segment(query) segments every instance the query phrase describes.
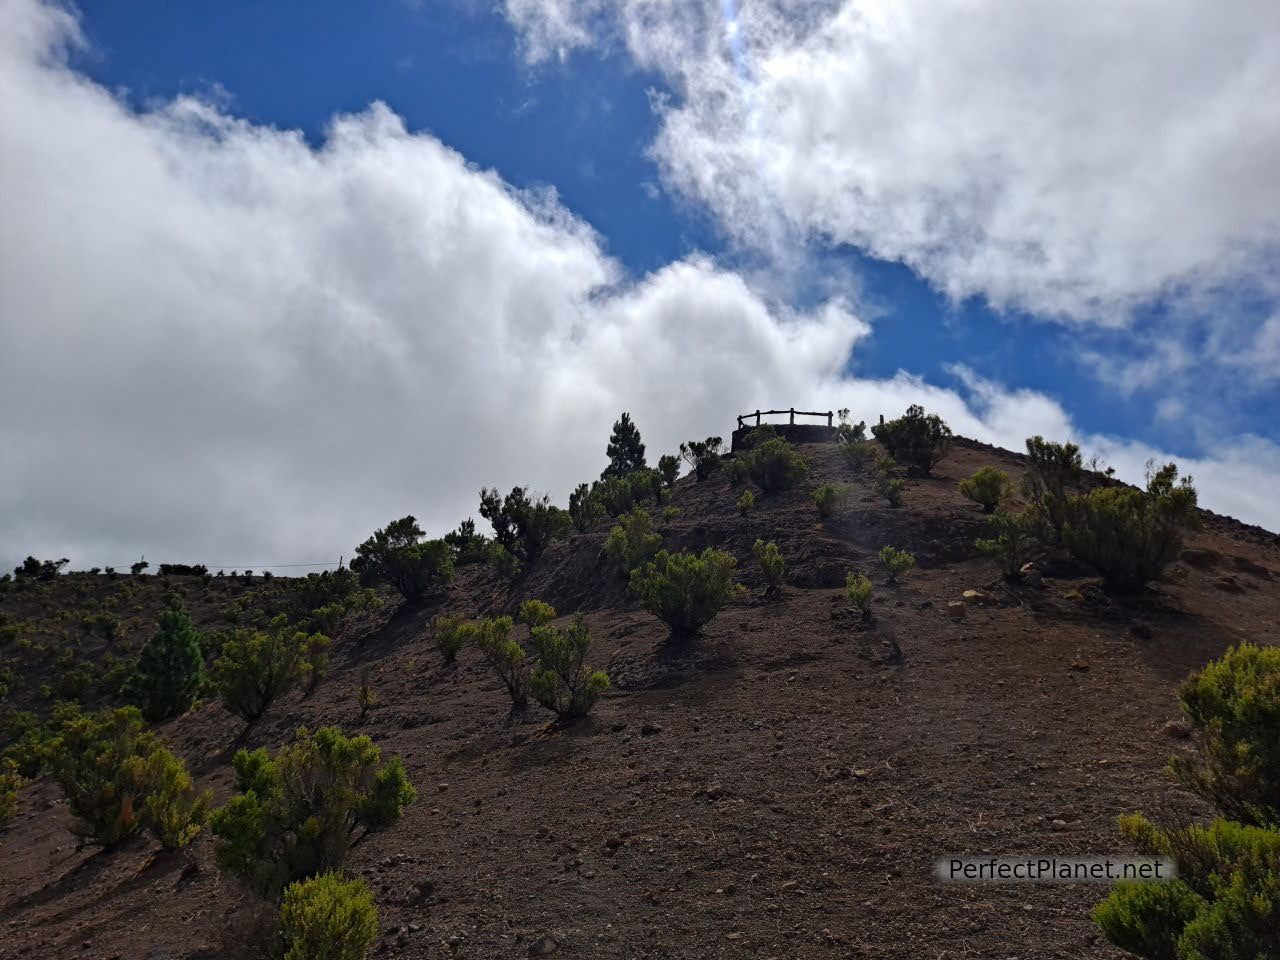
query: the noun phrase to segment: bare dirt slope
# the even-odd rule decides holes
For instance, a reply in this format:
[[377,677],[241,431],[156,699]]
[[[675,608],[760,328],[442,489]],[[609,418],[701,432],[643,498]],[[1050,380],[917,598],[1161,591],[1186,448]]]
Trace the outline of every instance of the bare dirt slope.
[[[1164,580],[1139,598],[1108,600],[1090,577],[1058,564],[1040,587],[1005,588],[971,543],[984,527],[980,512],[957,493],[956,481],[986,463],[1020,475],[1022,457],[964,441],[926,480],[910,481],[902,510],[890,510],[829,446],[807,447],[815,468],[801,489],[766,499],[742,519],[723,480],[677,484],[678,518],[659,524],[667,546],[732,550],[750,591],[715,620],[696,644],[671,649],[661,624],[635,606],[599,552],[610,523],[553,548],[512,591],[485,568],[465,567],[445,598],[409,608],[394,602],[347,630],[335,646],[333,674],[311,699],[289,698],[254,728],[250,743],[277,746],[299,725],[339,724],[404,757],[419,796],[400,823],[357,849],[352,865],[376,890],[384,930],[378,956],[519,958],[542,949],[564,958],[1118,958],[1087,919],[1104,888],[1093,886],[959,886],[932,880],[933,861],[947,853],[1123,854],[1115,817],[1134,808],[1177,819],[1209,813],[1165,775],[1166,758],[1189,745],[1177,736],[1175,690],[1185,675],[1239,640],[1280,642],[1280,542],[1271,534],[1211,515]],[[144,838],[108,855],[78,848],[56,788],[43,780],[27,791],[17,822],[0,839],[0,958],[252,957],[261,932],[256,902],[214,866],[207,838],[188,856],[160,857]],[[585,613],[614,687],[587,721],[560,730],[538,715],[513,725],[501,685],[469,650],[447,669],[425,633],[428,620],[441,610],[506,611],[530,596]],[[229,789],[229,746],[240,725],[212,701],[160,730],[221,798]],[[119,587],[69,576],[32,610],[11,594],[0,607],[17,620],[73,608]],[[750,551],[756,537],[776,540],[790,564],[784,598],[766,603]],[[864,570],[876,581],[875,624],[866,628],[849,614],[841,586],[847,570]],[[815,486],[835,479],[858,485],[849,511],[822,525],[811,503]],[[874,553],[885,543],[915,551],[919,565],[895,588],[874,567]],[[200,622],[216,624],[236,586],[184,586]],[[356,676],[368,664],[383,702],[361,723],[355,701]],[[987,591],[992,599],[956,622],[946,608],[968,588]],[[131,603],[158,604],[162,587],[150,583]],[[146,618],[125,633],[146,636]]]

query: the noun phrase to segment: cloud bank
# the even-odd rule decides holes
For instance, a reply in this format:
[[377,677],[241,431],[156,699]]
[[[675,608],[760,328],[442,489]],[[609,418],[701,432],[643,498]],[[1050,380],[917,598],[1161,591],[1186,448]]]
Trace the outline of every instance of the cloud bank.
[[[548,193],[520,193],[430,136],[412,132],[382,103],[334,120],[322,146],[309,146],[298,132],[253,125],[207,103],[184,98],[138,113],[76,71],[66,55],[80,41],[74,17],[33,0],[0,0],[0,190],[6,198],[0,225],[0,562],[9,568],[27,553],[71,557],[75,566],[124,565],[136,558],[244,567],[334,560],[391,518],[413,512],[435,536],[474,512],[480,485],[528,484],[563,501],[574,484],[599,474],[610,424],[624,408],[634,413],[653,457],[689,438],[729,432],[734,413],[761,406],[852,407],[858,417],[893,414],[916,400],[942,413],[959,432],[1015,447],[1029,432],[1074,436],[1069,416],[1049,397],[1005,391],[960,371],[960,389],[947,391],[904,374],[882,381],[855,380],[846,373],[851,352],[870,329],[851,304],[835,300],[808,311],[788,310],[706,257],[693,256],[642,277],[628,277],[592,230]],[[1280,471],[1276,447],[1260,440],[1198,466],[1207,503],[1280,528],[1280,514],[1257,478]],[[1140,464],[1144,451],[1121,445],[1120,453]]]
[[661,128],[652,150],[668,185],[706,206],[730,234],[748,246],[814,236],[908,265],[951,297],[985,296],[996,308],[1120,326],[1143,304],[1173,301],[1185,306],[1222,287],[1262,283],[1275,298],[1280,222],[1280,114],[1273,105],[1280,82],[1280,6],[1269,0],[1207,5],[1199,0],[1128,0],[1122,3],[1063,4],[1057,0],[742,0],[623,0],[605,7],[562,0],[508,0],[507,13],[532,60],[598,43],[624,46],[638,65],[662,73],[676,96],[661,108]]

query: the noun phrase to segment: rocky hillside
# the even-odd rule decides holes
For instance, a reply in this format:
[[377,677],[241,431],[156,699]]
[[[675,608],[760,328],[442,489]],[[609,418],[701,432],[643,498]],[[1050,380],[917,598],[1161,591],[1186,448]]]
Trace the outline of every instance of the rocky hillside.
[[[1174,820],[1206,816],[1204,804],[1172,784],[1164,763],[1188,745],[1173,693],[1184,676],[1238,641],[1280,643],[1280,539],[1211,514],[1158,584],[1132,597],[1108,597],[1089,570],[1050,554],[1022,584],[1007,584],[972,544],[987,528],[981,509],[958,493],[958,480],[989,464],[1020,478],[1025,457],[961,440],[929,478],[908,480],[902,508],[893,509],[832,445],[801,446],[813,469],[795,490],[758,498],[743,517],[724,478],[678,480],[658,530],[667,549],[717,547],[734,554],[745,589],[692,643],[669,644],[666,626],[638,606],[602,550],[611,520],[555,544],[513,585],[485,565],[463,565],[447,591],[411,605],[389,595],[346,619],[332,649],[330,673],[313,694],[290,693],[249,731],[248,746],[280,746],[300,724],[369,734],[387,755],[402,756],[418,796],[395,825],[356,847],[350,867],[371,885],[381,916],[375,956],[406,958],[804,958],[1119,957],[1088,920],[1105,887],[1078,885],[954,885],[932,879],[933,862],[946,854],[1124,854],[1115,818],[1136,808]],[[167,958],[258,957],[269,917],[260,902],[215,865],[207,833],[184,852],[169,854],[141,833],[109,853],[79,844],[59,789],[45,776],[24,790],[14,822],[0,834],[0,958]],[[71,575],[0,597],[9,708],[40,711],[59,696],[106,704],[173,590],[203,630],[259,622],[292,603],[293,581]],[[561,726],[539,711],[512,721],[503,685],[472,648],[447,666],[427,633],[434,615],[511,612],[529,597],[587,616],[594,664],[608,671],[613,685],[588,718]],[[221,802],[231,793],[231,757],[244,725],[212,698],[158,731]],[[782,596],[768,598],[751,547],[758,538],[776,541],[788,565]],[[876,584],[871,621],[853,614],[843,588],[848,571],[866,572]],[[822,482],[854,484],[847,507],[820,522],[812,498]],[[886,543],[915,553],[917,567],[889,585],[874,558]],[[356,696],[363,675],[380,700],[362,719]]]

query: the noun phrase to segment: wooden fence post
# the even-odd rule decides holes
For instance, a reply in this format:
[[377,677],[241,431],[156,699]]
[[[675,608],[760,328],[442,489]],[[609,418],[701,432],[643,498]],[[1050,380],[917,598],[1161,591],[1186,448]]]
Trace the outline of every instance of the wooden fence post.
[[755,413],[756,422],[756,426],[759,427],[761,423],[761,413],[759,409]]
[[833,412],[829,410],[827,415],[828,419],[828,426],[829,428],[833,426]]

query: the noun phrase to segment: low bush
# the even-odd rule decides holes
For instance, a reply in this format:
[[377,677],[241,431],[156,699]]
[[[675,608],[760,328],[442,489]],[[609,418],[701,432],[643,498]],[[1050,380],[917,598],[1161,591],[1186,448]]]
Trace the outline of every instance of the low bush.
[[378,934],[378,913],[371,893],[363,878],[345,880],[339,873],[331,871],[290,884],[284,892],[280,913],[280,932],[285,960],[363,960]]
[[776,437],[765,441],[739,455],[750,479],[756,483],[766,495],[792,489],[808,475],[809,462],[793,449],[783,438]]
[[989,466],[985,466],[977,469],[971,476],[959,482],[959,490],[963,496],[981,505],[985,513],[993,514],[1007,494],[1010,483],[1008,475],[1003,471]]
[[821,486],[815,491],[814,500],[819,517],[827,520],[846,505],[852,493],[852,487],[848,484],[832,484],[828,483]]
[[51,560],[41,561],[32,556],[28,556],[23,563],[14,569],[13,576],[15,580],[39,580],[48,581],[56,578],[69,561],[66,557],[55,561]]
[[735,590],[733,575],[737,562],[731,554],[708,547],[701,554],[660,552],[648,564],[632,572],[630,589],[646,609],[667,623],[674,638],[692,637],[725,606]]
[[1190,477],[1177,482],[1177,467],[1171,463],[1157,470],[1148,469],[1148,485],[1145,491],[1127,487],[1101,487],[1070,499],[1067,510],[1069,518],[1062,528],[1062,541],[1073,556],[1092,565],[1103,578],[1104,586],[1109,592],[1136,591],[1160,575],[1166,566],[1181,554],[1184,532],[1198,525],[1196,510],[1197,496]]
[[863,440],[840,445],[839,449],[850,467],[859,472],[874,464],[880,454],[880,449],[875,443]]
[[507,690],[511,700],[513,713],[523,712],[527,705],[529,686],[529,667],[524,649],[509,635],[514,622],[510,616],[490,618],[468,625],[468,632],[477,647],[500,678]]
[[662,520],[669,522],[675,520],[681,515],[681,511],[679,507],[673,506],[667,506],[662,513]]
[[458,653],[465,644],[468,634],[464,628],[467,621],[463,614],[452,614],[450,615],[438,615],[430,622],[430,630],[437,646],[447,664],[454,662]]
[[765,577],[767,586],[766,592],[770,595],[778,595],[782,589],[785,573],[785,562],[780,551],[775,542],[766,542],[758,538],[753,545],[753,554],[759,565]]
[[1178,879],[1164,883],[1120,883],[1094,911],[1094,920],[1113,944],[1153,960],[1266,960],[1276,957],[1280,938],[1280,779],[1280,650],[1242,644],[1189,679],[1178,692],[1183,710],[1198,732],[1199,761],[1176,758],[1170,763],[1174,774],[1231,819],[1217,819],[1207,828],[1195,825],[1166,831],[1138,813],[1120,818],[1121,830],[1143,854],[1173,859]]
[[1223,815],[1243,823],[1280,828],[1280,648],[1241,644],[1190,677],[1178,691],[1182,709],[1198,735],[1199,762],[1176,758],[1171,763],[1172,771],[1185,785],[1214,804]]
[[18,772],[18,765],[16,761],[7,757],[0,760],[0,829],[9,824],[17,814],[19,792],[26,783],[26,779]]
[[273,757],[264,749],[238,751],[234,759],[236,795],[211,818],[211,829],[217,840],[216,853],[219,864],[268,897],[277,897],[290,883],[342,867],[350,849],[371,834],[395,822],[415,796],[399,757],[382,762],[381,752],[367,736],[348,737],[329,726],[312,733],[299,728],[293,743],[281,748]]
[[212,667],[213,682],[228,710],[251,724],[263,714],[275,700],[302,682],[315,667],[316,659],[330,642],[324,635],[310,634],[287,625],[285,615],[281,614],[272,620],[265,631],[238,628],[223,644],[221,654]]
[[529,599],[521,603],[518,612],[519,621],[529,626],[530,630],[535,630],[553,621],[557,616],[557,612],[553,606],[543,601],[535,599]]
[[653,531],[650,516],[644,508],[637,506],[631,513],[620,516],[605,543],[605,553],[623,575],[629,575],[631,571],[651,558],[661,548],[661,536]]
[[126,681],[122,691],[124,698],[138,706],[147,720],[154,723],[184,713],[194,702],[204,681],[204,664],[201,635],[178,601],[158,616],[158,632],[144,645],[136,665]]
[[356,549],[356,557],[350,562],[351,570],[357,573],[366,585],[388,583],[405,599],[414,599],[430,587],[446,584],[453,576],[454,554],[452,549],[444,540],[426,540],[414,516],[406,516],[377,531]]
[[881,548],[878,555],[878,562],[885,571],[890,582],[897,582],[899,575],[915,567],[915,557],[911,553],[886,545]]
[[932,469],[949,451],[952,435],[950,430],[937,414],[925,414],[924,409],[918,405],[910,405],[902,417],[872,426],[872,433],[894,459],[907,465],[908,469],[919,474],[928,475]]
[[378,705],[380,699],[372,684],[371,671],[369,667],[365,666],[360,671],[356,693],[356,700],[359,711],[359,716],[362,721],[367,715],[370,709]]
[[161,563],[158,567],[158,572],[160,576],[205,576],[208,572],[207,567],[202,564],[193,565],[170,563]]
[[609,677],[603,672],[590,669],[585,661],[590,642],[590,636],[584,618],[579,613],[569,627],[562,630],[545,623],[532,628],[530,640],[538,659],[530,679],[530,689],[535,701],[566,719],[585,715],[609,685]]
[[975,545],[978,550],[994,559],[1006,579],[1012,580],[1020,577],[1023,565],[1030,559],[1030,551],[1035,547],[1038,525],[1035,518],[1028,512],[1015,513],[997,512],[989,518],[988,524],[992,537],[976,540]]
[[747,451],[755,449],[765,443],[775,439],[780,439],[775,425],[765,424],[749,430],[739,441],[737,449],[741,451]]
[[755,497],[751,490],[744,490],[736,501],[736,506],[741,517],[746,517],[755,504]]
[[156,736],[145,729],[141,712],[133,706],[87,714],[70,714],[62,721],[48,747],[47,762],[50,771],[64,792],[78,832],[107,848],[116,845],[145,825],[150,828],[167,848],[175,849],[188,843],[201,827],[208,802],[207,795],[196,793],[182,762],[163,746]]
[[895,476],[892,472],[897,463],[891,456],[878,458],[876,465],[877,469],[876,486],[877,492],[884,496],[891,507],[897,508],[901,506],[903,501],[902,493],[905,488],[905,481]]
[[836,432],[836,442],[845,445],[851,445],[866,442],[866,421],[861,421],[856,424],[850,423],[850,408],[843,408],[837,412],[839,422]]
[[720,467],[722,455],[722,437],[709,437],[703,441],[691,441],[681,444],[679,449],[680,455],[692,468],[697,482],[703,482]]
[[863,574],[850,572],[846,577],[845,583],[846,589],[846,595],[855,608],[865,617],[870,613],[873,590],[873,585],[871,580]]

